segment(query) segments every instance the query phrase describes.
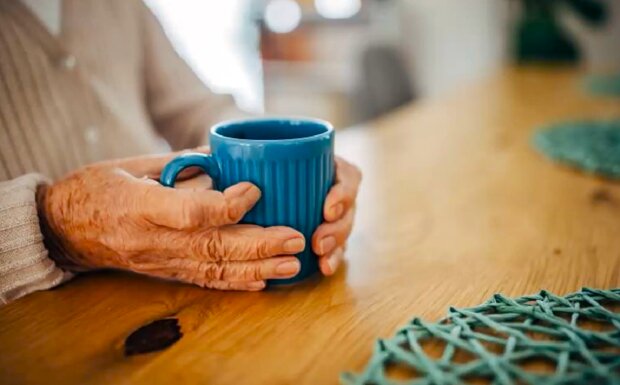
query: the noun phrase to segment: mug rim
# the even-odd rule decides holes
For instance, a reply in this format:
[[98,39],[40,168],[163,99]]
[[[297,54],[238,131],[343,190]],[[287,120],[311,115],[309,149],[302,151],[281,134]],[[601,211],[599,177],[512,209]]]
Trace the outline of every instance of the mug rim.
[[[220,122],[212,126],[210,130],[210,135],[224,140],[247,144],[253,144],[294,143],[309,142],[324,136],[328,136],[334,132],[333,125],[328,121],[316,118],[297,116],[274,116],[270,117],[248,118],[231,119]],[[221,128],[237,124],[242,124],[254,122],[271,122],[286,122],[309,123],[318,124],[324,127],[325,131],[314,135],[297,138],[281,139],[241,139],[223,135],[217,131]]]

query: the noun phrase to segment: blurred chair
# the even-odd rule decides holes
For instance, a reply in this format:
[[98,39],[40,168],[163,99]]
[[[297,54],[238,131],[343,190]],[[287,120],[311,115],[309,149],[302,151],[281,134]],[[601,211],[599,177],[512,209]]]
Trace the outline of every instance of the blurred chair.
[[411,101],[415,98],[410,77],[403,59],[400,53],[395,47],[387,45],[370,45],[360,55],[360,80],[352,99],[352,114],[355,121],[363,121],[375,118]]

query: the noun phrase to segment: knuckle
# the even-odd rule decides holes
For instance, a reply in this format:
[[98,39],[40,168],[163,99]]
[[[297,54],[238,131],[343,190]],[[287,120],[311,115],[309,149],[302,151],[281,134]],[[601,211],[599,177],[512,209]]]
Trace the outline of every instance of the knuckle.
[[206,265],[202,274],[205,280],[212,280],[219,281],[223,279],[225,270],[225,265],[218,263],[210,263]]
[[227,218],[230,222],[235,223],[236,223],[241,220],[242,216],[243,216],[243,212],[242,208],[235,204],[231,203],[229,203],[227,207]]
[[195,284],[202,287],[206,287],[210,279],[207,275],[207,271],[209,268],[209,262],[200,262],[198,265],[196,270],[190,273],[191,280],[190,278],[191,283]]
[[341,202],[344,198],[345,195],[341,184],[336,184],[338,185],[333,186],[331,190],[330,190],[326,199],[325,205],[327,206],[335,204]]
[[215,228],[210,230],[208,234],[204,243],[202,253],[209,259],[213,261],[217,261],[222,260],[225,256],[225,248],[223,242],[221,231],[217,228]]
[[270,256],[271,255],[270,250],[270,243],[269,239],[265,238],[262,238],[256,241],[255,252],[257,257],[263,259],[261,258],[266,258]]
[[262,272],[262,270],[259,265],[255,266],[250,269],[252,273],[250,279],[250,280],[255,281],[260,281],[264,279]]
[[257,264],[250,264],[252,265],[247,265],[243,267],[240,273],[240,279],[244,281],[259,281],[264,279],[262,276],[262,272],[259,265]]

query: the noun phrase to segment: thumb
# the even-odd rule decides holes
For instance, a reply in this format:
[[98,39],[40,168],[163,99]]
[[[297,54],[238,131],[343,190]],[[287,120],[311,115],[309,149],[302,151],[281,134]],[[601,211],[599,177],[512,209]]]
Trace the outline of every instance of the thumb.
[[[124,170],[135,177],[140,178],[147,177],[151,179],[159,179],[161,172],[167,163],[176,157],[183,154],[191,152],[195,152],[207,154],[210,153],[210,146],[201,146],[201,147],[163,154],[147,155],[129,158],[114,160],[107,162],[107,165],[112,168],[120,168]],[[193,176],[199,172],[196,168],[190,168],[179,174],[177,179],[182,180]]]
[[260,190],[254,185],[248,182],[244,182],[231,186],[222,192],[203,188],[174,189],[162,186],[151,180],[137,180],[143,191],[136,203],[141,215],[150,222],[157,225],[180,230],[222,226],[237,223],[257,202],[261,196]]

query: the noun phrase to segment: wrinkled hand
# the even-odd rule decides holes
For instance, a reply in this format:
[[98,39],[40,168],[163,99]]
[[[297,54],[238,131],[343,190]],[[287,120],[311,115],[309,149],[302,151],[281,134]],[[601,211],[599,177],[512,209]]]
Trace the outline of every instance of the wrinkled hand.
[[355,211],[355,202],[362,177],[360,170],[340,157],[335,158],[336,168],[335,183],[328,193],[324,206],[324,217],[326,221],[317,228],[312,238],[312,249],[319,257],[319,266],[324,275],[333,275],[343,260],[347,240],[352,229]]
[[293,277],[300,270],[299,261],[292,255],[304,250],[305,242],[302,234],[293,229],[281,226],[265,228],[253,225],[236,224],[259,200],[261,193],[257,187],[249,183],[239,183],[220,193],[204,186],[173,189],[162,186],[156,180],[165,164],[179,153],[163,156],[142,157],[100,163],[82,168],[38,193],[41,220],[47,242],[59,249],[67,260],[59,259],[76,269],[119,268],[159,277],[178,280],[209,288],[239,290],[259,290],[265,287],[265,279]]

